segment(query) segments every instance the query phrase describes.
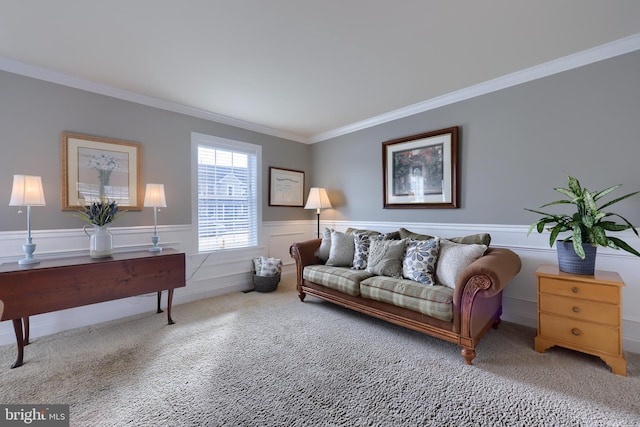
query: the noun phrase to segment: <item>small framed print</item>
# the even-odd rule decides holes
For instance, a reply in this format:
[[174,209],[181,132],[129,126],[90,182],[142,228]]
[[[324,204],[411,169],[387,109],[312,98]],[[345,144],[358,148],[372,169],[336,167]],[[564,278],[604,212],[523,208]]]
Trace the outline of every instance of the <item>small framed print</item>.
[[104,199],[117,202],[119,208],[125,210],[142,210],[141,171],[141,143],[63,132],[61,136],[62,182],[62,210],[77,210],[92,202]]
[[459,208],[458,191],[459,174],[458,167],[458,126],[445,129],[439,130],[387,141],[382,144],[383,154],[383,180],[384,208]]
[[270,177],[269,186],[269,206],[281,206],[304,207],[304,172],[295,170],[270,167],[269,170]]

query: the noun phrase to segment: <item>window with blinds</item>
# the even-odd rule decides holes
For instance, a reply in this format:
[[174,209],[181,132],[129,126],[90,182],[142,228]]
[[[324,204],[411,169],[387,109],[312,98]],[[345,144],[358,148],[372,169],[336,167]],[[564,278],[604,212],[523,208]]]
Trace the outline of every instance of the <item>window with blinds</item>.
[[197,146],[197,153],[198,243],[199,251],[207,251],[258,246],[258,169],[260,148],[251,144],[239,143],[233,145],[218,143],[213,139],[205,144],[200,141]]

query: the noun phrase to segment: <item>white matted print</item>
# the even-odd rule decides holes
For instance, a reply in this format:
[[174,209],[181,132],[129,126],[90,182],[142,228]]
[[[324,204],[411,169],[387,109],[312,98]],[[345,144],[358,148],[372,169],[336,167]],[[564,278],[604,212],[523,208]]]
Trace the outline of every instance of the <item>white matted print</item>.
[[63,193],[62,210],[75,210],[95,201],[106,199],[116,202],[121,209],[130,210],[142,210],[141,173],[141,148],[139,143],[118,140],[63,132],[61,140],[62,162],[62,187]]

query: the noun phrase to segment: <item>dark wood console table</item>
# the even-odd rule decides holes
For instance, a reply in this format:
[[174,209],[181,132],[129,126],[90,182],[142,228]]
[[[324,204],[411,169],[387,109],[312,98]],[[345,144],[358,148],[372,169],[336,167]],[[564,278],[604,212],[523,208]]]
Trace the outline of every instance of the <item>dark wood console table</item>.
[[11,368],[20,367],[23,363],[24,346],[29,343],[29,316],[150,293],[158,292],[157,313],[163,312],[160,308],[161,292],[168,289],[167,317],[169,325],[174,323],[171,317],[171,310],[174,288],[185,287],[185,254],[172,250],[164,250],[161,254],[144,251],[114,254],[111,258],[95,259],[85,256],[42,260],[39,264],[22,266],[17,263],[0,264],[0,300],[4,302],[4,311],[0,320],[12,320],[16,336],[18,351],[17,359]]

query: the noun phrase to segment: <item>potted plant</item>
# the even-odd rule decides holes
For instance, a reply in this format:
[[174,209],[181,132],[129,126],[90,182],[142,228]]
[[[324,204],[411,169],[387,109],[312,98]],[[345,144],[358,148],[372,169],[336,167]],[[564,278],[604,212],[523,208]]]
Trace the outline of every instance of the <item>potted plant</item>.
[[[82,228],[90,239],[90,257],[95,258],[101,258],[110,257],[113,252],[113,240],[109,228],[110,224],[121,215],[122,211],[119,210],[116,201],[111,201],[105,198],[101,199],[83,207],[78,216],[89,223]],[[93,232],[91,235],[87,230],[88,226],[93,226]]]
[[[616,232],[631,229],[638,237],[638,231],[628,220],[617,214],[603,210],[612,205],[639,193],[638,191],[622,196],[598,206],[597,202],[605,196],[622,186],[622,183],[599,191],[591,192],[581,186],[579,181],[572,176],[568,176],[568,188],[553,188],[558,192],[568,197],[540,206],[543,208],[548,206],[565,204],[574,205],[576,211],[572,214],[553,214],[531,209],[524,209],[544,216],[529,227],[527,237],[534,229],[541,233],[546,229],[551,232],[550,237],[550,247],[554,244],[560,233],[570,231],[570,235],[562,240],[558,240],[558,257],[560,270],[567,272],[579,274],[594,274],[596,248],[600,246],[615,249],[621,249],[639,257],[640,253],[619,238],[608,236],[606,232]],[[614,216],[623,222],[616,222]]]

